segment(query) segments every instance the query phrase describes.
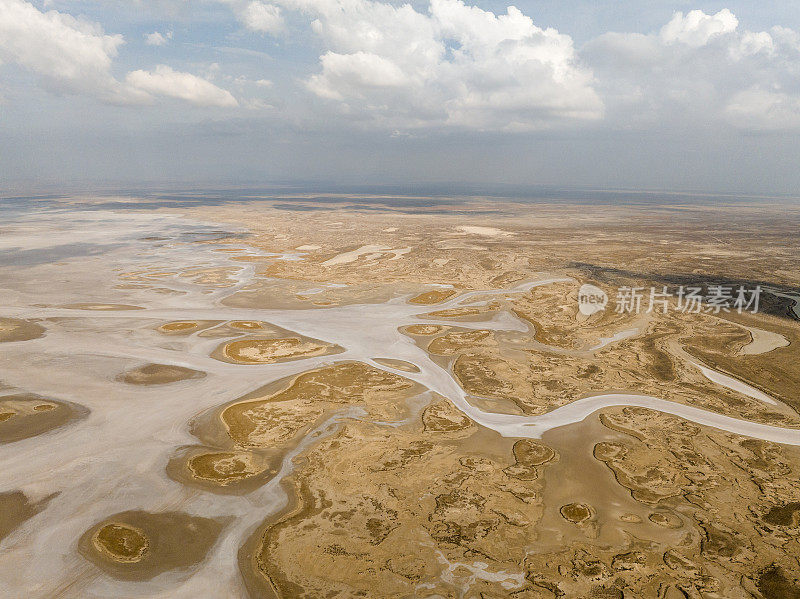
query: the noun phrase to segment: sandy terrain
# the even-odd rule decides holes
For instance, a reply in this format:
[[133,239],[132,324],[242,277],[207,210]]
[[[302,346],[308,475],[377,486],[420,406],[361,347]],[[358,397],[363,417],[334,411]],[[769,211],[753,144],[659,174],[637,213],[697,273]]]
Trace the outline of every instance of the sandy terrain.
[[[785,599],[800,596],[800,367],[795,356],[800,334],[796,311],[800,210],[743,206],[620,207],[536,206],[535,228],[527,205],[465,203],[456,214],[343,209],[287,211],[265,202],[155,211],[93,210],[77,201],[67,212],[36,211],[8,220],[0,247],[29,249],[0,272],[0,590],[8,597],[453,597]],[[608,309],[586,316],[578,308],[578,289],[588,282],[614,298],[618,287],[719,283],[768,285],[758,314],[705,311],[695,314],[656,310],[632,315]]]

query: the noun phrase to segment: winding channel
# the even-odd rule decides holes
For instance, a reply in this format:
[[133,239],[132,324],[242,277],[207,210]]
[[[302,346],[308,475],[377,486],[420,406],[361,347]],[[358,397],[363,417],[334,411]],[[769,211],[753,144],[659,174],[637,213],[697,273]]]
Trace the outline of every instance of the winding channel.
[[[377,368],[398,373],[449,399],[464,413],[477,423],[504,436],[536,438],[553,429],[582,421],[593,413],[610,407],[627,406],[646,408],[677,416],[696,423],[737,434],[783,444],[800,445],[800,430],[778,427],[725,416],[717,413],[647,395],[614,393],[597,395],[577,400],[539,416],[524,416],[488,412],[470,404],[468,396],[447,370],[437,364],[419,347],[397,329],[410,324],[431,324],[439,321],[418,318],[426,308],[408,304],[405,298],[396,298],[381,304],[362,304],[310,310],[278,310],[199,306],[186,306],[186,298],[172,298],[159,301],[163,306],[133,311],[87,311],[62,308],[6,309],[6,315],[27,318],[77,317],[92,318],[179,320],[255,320],[268,322],[307,336],[338,344],[346,350],[330,358],[314,360],[315,365],[348,359],[363,361]],[[192,348],[191,354],[178,361],[172,351],[126,352],[116,345],[106,345],[98,338],[92,352],[111,355],[167,360],[171,363],[221,373],[241,372],[242,366],[221,363],[208,357],[206,344]],[[473,291],[435,306],[436,310],[467,305],[486,295],[524,293],[535,287],[569,279],[565,278],[548,278],[523,284],[510,290]],[[771,405],[779,405],[775,399],[731,377],[691,361],[711,381]],[[501,330],[525,330],[517,318],[507,313],[501,313],[491,321],[478,323],[458,322],[459,327]],[[373,361],[372,357],[378,355],[411,362],[421,369],[419,373],[403,372]],[[269,373],[274,365],[248,366],[248,373]],[[294,361],[298,372],[308,368],[309,360]],[[212,298],[205,297],[201,300],[217,302],[224,296],[216,292]],[[623,339],[630,335],[626,332],[607,342]],[[183,305],[179,308],[169,306],[176,301]]]
[[[634,406],[652,409],[725,431],[784,444],[800,445],[800,431],[742,420],[655,397],[633,394],[602,394],[578,400],[539,416],[500,414],[476,408],[450,371],[397,329],[412,324],[443,324],[465,328],[528,332],[529,325],[508,312],[498,312],[487,322],[456,322],[422,316],[426,312],[465,306],[568,279],[560,277],[543,278],[506,290],[468,292],[435,306],[410,305],[404,296],[382,303],[293,310],[231,308],[221,302],[256,281],[256,262],[231,261],[229,245],[183,243],[182,238],[215,237],[219,225],[170,216],[86,211],[78,213],[36,214],[5,222],[0,247],[6,258],[0,285],[0,316],[50,320],[44,337],[0,346],[3,393],[11,393],[14,387],[83,404],[91,411],[85,421],[0,447],[5,457],[0,486],[40,496],[57,493],[42,512],[6,541],[16,549],[0,554],[0,596],[19,595],[19,589],[53,597],[68,589],[74,596],[165,597],[244,596],[235,559],[244,538],[268,516],[286,504],[281,482],[292,469],[292,458],[347,419],[365,417],[357,407],[345,409],[311,431],[298,448],[286,456],[279,473],[264,486],[246,495],[209,495],[176,483],[166,475],[165,464],[176,448],[197,443],[187,424],[200,413],[241,397],[266,383],[345,360],[356,360],[406,377],[447,398],[476,423],[507,437],[539,437],[550,430],[576,423],[607,407]],[[187,577],[181,572],[166,573],[150,581],[122,582],[99,577],[74,553],[73,542],[101,518],[125,509],[182,510],[210,517],[234,519],[203,567]],[[345,347],[344,353],[273,364],[239,366],[209,357],[223,339],[196,334],[166,339],[152,329],[165,321],[261,321]],[[134,362],[156,362],[203,370],[209,376],[156,389],[137,388],[114,381],[114,374]],[[116,273],[188,270],[200,268],[225,268],[229,287],[207,287],[177,274],[148,280],[148,288],[119,288]],[[95,298],[143,307],[139,310],[85,310],[54,306],[67,296],[81,302]],[[715,382],[742,393],[744,383],[707,368],[702,373]],[[421,370],[416,373],[397,370],[373,360],[377,356],[410,362]],[[253,248],[236,253],[282,260],[297,260],[301,254],[270,254]],[[590,352],[636,334],[631,329],[603,339]],[[176,239],[154,245],[152,236]],[[766,395],[755,398],[774,406],[776,402]]]

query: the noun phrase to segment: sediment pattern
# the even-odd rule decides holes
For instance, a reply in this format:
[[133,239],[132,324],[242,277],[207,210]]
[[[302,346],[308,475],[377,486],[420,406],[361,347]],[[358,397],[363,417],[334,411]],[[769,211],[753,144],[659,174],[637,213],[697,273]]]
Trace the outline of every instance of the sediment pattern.
[[[800,212],[786,208],[608,207],[600,217],[577,206],[465,203],[462,213],[411,214],[387,208],[364,214],[349,207],[289,212],[267,202],[186,209],[179,215],[60,207],[94,220],[117,244],[73,259],[54,246],[41,264],[1,267],[0,440],[6,457],[0,475],[0,588],[10,596],[53,597],[130,596],[331,597],[448,597],[780,599],[800,597],[800,423],[797,303],[800,299]],[[618,288],[690,284],[764,285],[763,312],[679,311],[674,297],[669,310],[615,311],[612,306],[587,316],[579,310],[578,289],[590,283],[612,298]],[[47,245],[46,231],[56,224],[80,246],[82,230],[45,211],[3,226],[15,244]]]

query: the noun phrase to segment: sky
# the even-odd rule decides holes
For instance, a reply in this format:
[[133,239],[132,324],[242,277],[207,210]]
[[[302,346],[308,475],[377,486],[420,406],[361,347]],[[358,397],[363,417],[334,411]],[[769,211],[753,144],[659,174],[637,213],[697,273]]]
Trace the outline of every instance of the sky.
[[418,0],[408,3],[367,0],[0,0],[0,187],[73,185],[255,185],[292,182],[370,185],[416,183],[584,187],[800,195],[800,0],[776,3],[637,0],[523,0],[511,6],[504,1]]

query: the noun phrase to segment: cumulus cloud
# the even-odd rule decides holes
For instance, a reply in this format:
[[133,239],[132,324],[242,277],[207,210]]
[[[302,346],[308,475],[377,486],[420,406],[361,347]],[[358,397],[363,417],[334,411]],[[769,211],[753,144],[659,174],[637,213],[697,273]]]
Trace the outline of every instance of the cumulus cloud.
[[219,0],[224,4],[229,5],[235,14],[238,20],[250,31],[265,33],[275,35],[284,30],[284,21],[279,6],[259,0]]
[[0,0],[0,62],[15,63],[38,75],[44,84],[53,91],[75,93],[90,93],[107,100],[123,102],[141,100],[142,96],[131,90],[125,90],[111,74],[111,66],[120,46],[124,43],[121,35],[106,35],[99,26],[56,11],[41,12],[31,4],[22,0]]
[[235,107],[238,103],[231,93],[215,85],[207,80],[189,73],[176,71],[165,65],[159,65],[152,71],[138,70],[127,73],[126,82],[134,88],[156,96],[164,96],[184,100],[198,106]]
[[163,46],[167,44],[169,40],[171,40],[174,34],[170,31],[165,34],[155,31],[157,32],[149,33],[144,35],[145,43],[152,46]]
[[320,57],[320,71],[307,80],[307,88],[318,96],[338,103],[346,112],[392,127],[451,126],[463,128],[521,130],[542,128],[565,122],[600,119],[604,107],[594,89],[591,71],[580,64],[571,38],[553,29],[542,29],[514,6],[499,15],[466,4],[460,0],[432,0],[428,13],[419,12],[409,5],[396,6],[369,0],[280,0],[285,7],[298,9],[312,16],[312,27],[329,49]]
[[736,94],[729,100],[724,109],[724,115],[728,121],[740,128],[767,131],[773,131],[789,129],[800,129],[800,96],[753,87]]
[[[327,106],[352,121],[400,132],[426,128],[523,131],[591,125],[614,128],[729,127],[760,131],[800,130],[800,34],[781,26],[762,31],[748,31],[730,10],[677,12],[661,27],[649,33],[609,32],[576,49],[570,35],[538,24],[514,6],[497,13],[466,4],[464,0],[430,0],[429,5],[391,3],[387,0],[214,0],[227,5],[245,30],[274,35],[286,32],[285,14],[303,17],[321,44],[319,60],[309,71],[292,73],[318,105]],[[98,25],[55,10],[42,11],[27,0],[0,0],[0,63],[14,63],[34,73],[45,87],[60,93],[82,93],[113,103],[153,103],[163,96],[209,107],[252,107],[241,91],[271,85],[266,72],[253,71],[246,87],[224,70],[191,74],[162,65],[134,70],[126,76],[114,76],[114,61],[124,41],[121,35],[108,34]],[[172,35],[161,30],[144,35],[145,44],[164,46]],[[235,81],[238,98],[212,81]],[[292,116],[303,119],[299,106]]]
[[768,31],[749,31],[740,27],[738,18],[727,8],[711,14],[698,10],[676,13],[664,26],[652,33],[606,33],[576,50],[570,37],[551,28],[541,28],[519,10],[510,6],[504,14],[496,14],[457,0],[431,0],[427,11],[370,0],[274,0],[285,9],[305,12],[325,47],[317,72],[305,80],[308,90],[334,104],[351,118],[360,118],[390,128],[445,126],[491,130],[527,130],[601,121],[611,127],[731,126],[754,130],[777,130],[797,127],[800,98],[800,42],[796,32],[778,26]]
[[283,20],[281,14],[280,8],[274,5],[258,1],[250,1],[244,8],[241,14],[241,18],[244,23],[250,30],[271,33],[278,33],[283,27]]
[[54,10],[43,12],[25,0],[0,0],[0,62],[14,63],[37,75],[47,88],[57,92],[89,95],[106,102],[121,104],[152,104],[158,96],[179,98],[200,106],[236,107],[237,102],[230,93],[199,77],[160,65],[152,72],[139,70],[129,73],[123,82],[116,79],[111,70],[119,48],[124,42],[122,35],[108,35],[97,25]]
[[714,37],[722,34],[734,32],[738,26],[738,20],[730,10],[724,9],[713,15],[709,15],[700,10],[694,10],[685,15],[681,12],[677,12],[673,17],[660,31],[660,39],[667,43],[682,43],[695,47],[704,46]]
[[650,34],[628,33],[607,33],[588,43],[581,50],[582,57],[594,70],[600,91],[607,105],[611,122],[643,126],[683,124],[690,126],[717,126],[726,123],[742,129],[769,130],[798,127],[800,116],[800,46],[796,32],[783,28],[755,32],[740,29],[736,16],[725,8],[713,15],[694,10],[686,14],[678,13],[659,31]]

